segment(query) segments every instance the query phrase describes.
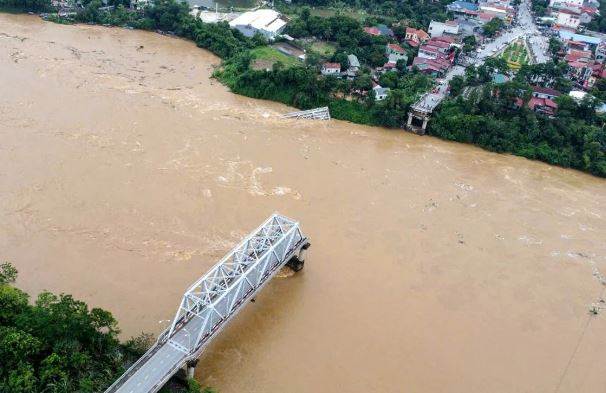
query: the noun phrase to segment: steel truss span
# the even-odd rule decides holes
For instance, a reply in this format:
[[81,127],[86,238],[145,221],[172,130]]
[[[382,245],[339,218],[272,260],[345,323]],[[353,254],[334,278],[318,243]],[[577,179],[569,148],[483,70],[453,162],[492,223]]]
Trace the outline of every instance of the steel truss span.
[[249,299],[253,298],[281,267],[287,265],[297,271],[303,267],[305,249],[309,247],[308,239],[303,235],[297,222],[278,214],[274,214],[250,234],[204,275],[188,288],[183,297],[170,327],[161,334],[155,344],[116,381],[105,392],[140,393],[156,392],[185,364],[196,360],[206,346],[229,322],[243,307]]

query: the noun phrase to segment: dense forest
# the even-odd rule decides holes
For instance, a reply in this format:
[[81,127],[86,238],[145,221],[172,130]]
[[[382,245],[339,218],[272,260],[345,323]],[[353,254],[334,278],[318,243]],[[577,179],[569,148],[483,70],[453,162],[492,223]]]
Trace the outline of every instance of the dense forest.
[[[28,294],[14,286],[18,271],[11,264],[3,263],[0,267],[0,393],[71,393],[75,392],[90,393],[102,391],[112,383],[124,370],[125,365],[133,362],[146,351],[152,338],[146,334],[121,344],[118,339],[119,330],[117,322],[109,312],[99,308],[90,309],[85,303],[65,294],[57,295],[47,292],[40,293],[34,302],[30,303]],[[200,393],[200,388],[196,381],[190,381],[190,386],[179,391],[190,393]]]

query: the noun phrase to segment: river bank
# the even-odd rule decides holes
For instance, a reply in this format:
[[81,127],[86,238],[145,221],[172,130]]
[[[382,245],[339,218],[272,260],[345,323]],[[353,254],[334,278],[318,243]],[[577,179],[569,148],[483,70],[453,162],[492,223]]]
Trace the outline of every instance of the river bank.
[[144,331],[158,334],[173,315],[183,291],[241,238],[275,210],[299,220],[313,244],[302,274],[274,279],[207,351],[196,369],[202,385],[216,387],[221,392],[387,391],[500,392],[525,391],[596,392],[606,383],[601,364],[605,322],[603,314],[589,320],[588,305],[597,300],[603,287],[593,274],[606,270],[606,180],[513,156],[490,153],[472,146],[339,121],[315,122],[283,120],[278,116],[292,108],[233,94],[210,77],[220,59],[190,42],[143,31],[45,23],[32,15],[0,15],[0,138],[0,239],[1,259],[11,261],[27,279],[16,283],[33,295],[43,289],[68,293],[113,312],[126,338]]
[[[333,118],[350,121],[359,124],[403,128],[407,120],[410,107],[419,96],[432,88],[433,82],[431,78],[413,69],[402,73],[393,73],[384,81],[385,74],[377,81],[391,88],[386,100],[377,101],[371,98],[371,78],[366,74],[367,88],[356,87],[356,82],[319,77],[318,67],[277,63],[269,71],[255,69],[252,64],[268,43],[261,37],[247,38],[223,23],[205,23],[190,14],[188,6],[184,3],[179,4],[172,0],[162,0],[138,13],[128,12],[122,5],[111,11],[99,11],[95,2],[67,19],[52,14],[46,19],[59,23],[71,23],[75,21],[164,32],[194,41],[198,47],[207,49],[222,58],[221,67],[212,75],[237,94],[279,102],[302,109],[328,106]],[[526,77],[497,87],[508,94],[497,94],[497,88],[488,82],[494,66],[482,65],[458,82],[474,86],[480,93],[467,100],[460,96],[447,99],[434,113],[427,129],[428,134],[449,140],[477,145],[490,151],[512,154],[561,166],[574,168],[606,178],[606,160],[604,118],[596,112],[595,103],[587,101],[577,102],[566,96],[556,100],[561,107],[554,117],[540,116],[524,106],[517,108],[512,95],[530,96],[533,75],[537,74],[549,80],[551,75],[560,73],[558,64],[551,63],[546,67],[520,70]],[[309,16],[303,21],[297,19],[299,32],[294,35],[300,38],[327,24],[330,28],[323,38],[335,40],[340,36],[356,36],[365,35],[358,20],[340,16],[326,18]],[[348,53],[359,50],[357,45],[337,49]],[[374,46],[385,46],[384,39],[374,37]],[[506,72],[507,64],[503,62],[500,72]],[[367,89],[366,94],[356,98],[360,91]],[[360,46],[365,39],[357,39]]]

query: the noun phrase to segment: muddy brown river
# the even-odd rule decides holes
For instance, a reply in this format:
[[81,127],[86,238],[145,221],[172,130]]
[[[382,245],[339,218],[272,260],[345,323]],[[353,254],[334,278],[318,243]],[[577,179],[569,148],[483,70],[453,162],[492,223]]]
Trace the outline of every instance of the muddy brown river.
[[366,127],[338,121],[323,122],[282,120],[278,116],[291,108],[235,95],[209,77],[218,59],[189,42],[146,32],[86,26],[61,26],[30,16],[0,15],[0,259],[10,261],[20,270],[19,286],[34,294],[44,289],[72,294],[117,316],[125,338],[143,331],[158,334],[175,312],[181,293],[244,236],[274,211],[296,218],[313,243],[301,274],[277,276],[204,353],[196,372],[203,385],[217,387],[221,393],[394,392],[597,392],[606,392],[606,311],[591,317],[587,308],[605,294],[599,277],[606,272],[606,180],[528,160],[393,130]]

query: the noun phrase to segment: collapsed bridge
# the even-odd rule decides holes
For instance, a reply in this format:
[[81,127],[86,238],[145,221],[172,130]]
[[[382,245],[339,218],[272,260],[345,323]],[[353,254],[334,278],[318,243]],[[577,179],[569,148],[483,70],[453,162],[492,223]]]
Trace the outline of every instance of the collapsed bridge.
[[299,223],[278,214],[273,214],[263,224],[250,234],[204,275],[188,288],[183,297],[170,327],[161,334],[155,344],[118,379],[107,389],[105,393],[140,393],[157,392],[182,366],[187,365],[191,377],[198,358],[204,349],[243,307],[247,300],[252,299],[275,274],[280,268],[286,265],[296,271],[303,269],[306,249],[311,245],[299,228]]

